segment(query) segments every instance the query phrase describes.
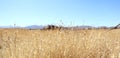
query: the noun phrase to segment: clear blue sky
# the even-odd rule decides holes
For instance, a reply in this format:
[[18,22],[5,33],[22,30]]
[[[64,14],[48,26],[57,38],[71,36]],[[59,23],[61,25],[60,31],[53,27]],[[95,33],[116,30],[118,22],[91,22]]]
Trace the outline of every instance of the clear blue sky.
[[67,26],[72,25],[83,25],[100,26],[113,26],[119,23],[120,23],[120,0],[0,0],[0,26],[4,26],[11,25],[15,24],[19,26],[36,25],[44,25],[51,24],[62,25],[61,20],[63,23],[63,25]]

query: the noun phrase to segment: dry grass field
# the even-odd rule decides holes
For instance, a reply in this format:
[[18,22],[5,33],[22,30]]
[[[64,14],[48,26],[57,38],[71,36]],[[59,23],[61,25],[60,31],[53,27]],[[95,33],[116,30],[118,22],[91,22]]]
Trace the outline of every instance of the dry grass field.
[[35,30],[17,29],[0,29],[0,58],[120,58],[120,29],[116,29],[109,31],[107,29],[89,30]]

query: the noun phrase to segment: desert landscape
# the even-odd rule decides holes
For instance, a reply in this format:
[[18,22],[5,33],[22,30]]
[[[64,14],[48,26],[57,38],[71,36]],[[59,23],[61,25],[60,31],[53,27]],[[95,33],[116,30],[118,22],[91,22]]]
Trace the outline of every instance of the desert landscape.
[[76,30],[57,30],[59,29],[51,30],[35,30],[21,29],[7,28],[5,29],[0,29],[0,58],[120,58],[120,29],[115,29],[111,30],[107,29],[100,29]]

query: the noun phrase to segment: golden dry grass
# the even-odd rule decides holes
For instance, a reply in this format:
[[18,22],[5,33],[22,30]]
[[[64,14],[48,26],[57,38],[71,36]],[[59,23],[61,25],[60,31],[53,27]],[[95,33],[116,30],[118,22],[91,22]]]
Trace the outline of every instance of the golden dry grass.
[[96,30],[34,30],[16,29],[0,29],[0,58],[120,58],[120,29],[116,29],[109,31],[104,29]]

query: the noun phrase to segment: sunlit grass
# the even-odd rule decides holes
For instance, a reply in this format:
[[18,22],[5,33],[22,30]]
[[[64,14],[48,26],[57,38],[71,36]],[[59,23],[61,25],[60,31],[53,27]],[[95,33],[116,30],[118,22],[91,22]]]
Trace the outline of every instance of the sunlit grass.
[[99,30],[33,30],[15,29],[0,29],[0,58],[120,58],[120,30],[118,29],[113,30],[109,31],[103,29]]

